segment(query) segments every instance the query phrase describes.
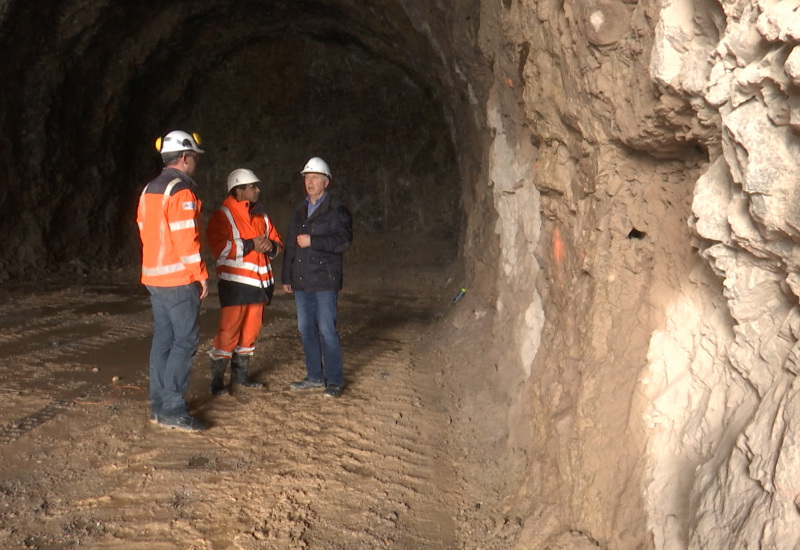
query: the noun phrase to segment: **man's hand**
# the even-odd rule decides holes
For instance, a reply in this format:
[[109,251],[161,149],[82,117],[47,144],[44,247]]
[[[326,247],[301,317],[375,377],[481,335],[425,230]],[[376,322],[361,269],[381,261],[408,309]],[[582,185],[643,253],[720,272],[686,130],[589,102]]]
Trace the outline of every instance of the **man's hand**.
[[293,289],[291,285],[287,284],[283,284],[282,287],[284,292],[289,293],[293,293]]
[[311,246],[311,239],[310,235],[304,234],[302,234],[297,236],[296,241],[299,247],[303,248],[307,248]]
[[271,252],[273,248],[272,242],[265,236],[259,236],[253,238],[254,250],[259,253],[265,254]]
[[209,286],[207,278],[206,280],[204,280],[200,281],[201,289],[200,299],[202,300],[207,296],[209,291]]

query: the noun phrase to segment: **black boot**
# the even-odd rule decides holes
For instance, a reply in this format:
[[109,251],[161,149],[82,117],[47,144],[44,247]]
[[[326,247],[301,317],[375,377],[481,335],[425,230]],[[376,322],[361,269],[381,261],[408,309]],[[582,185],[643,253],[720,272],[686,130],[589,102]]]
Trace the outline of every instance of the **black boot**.
[[248,378],[247,374],[250,356],[238,354],[234,354],[231,363],[231,367],[232,371],[231,376],[231,384],[233,385],[238,384],[247,387],[261,387],[263,384]]
[[211,375],[210,390],[212,395],[217,396],[224,395],[227,391],[224,382],[224,375],[227,364],[227,358],[216,359],[212,358],[210,366]]

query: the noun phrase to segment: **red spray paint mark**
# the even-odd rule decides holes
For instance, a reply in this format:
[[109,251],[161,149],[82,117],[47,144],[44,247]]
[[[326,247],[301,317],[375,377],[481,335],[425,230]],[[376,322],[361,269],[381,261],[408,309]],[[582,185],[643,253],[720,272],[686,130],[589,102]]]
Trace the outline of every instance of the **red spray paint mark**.
[[553,232],[553,237],[552,235],[553,243],[553,248],[552,253],[553,261],[557,268],[561,268],[563,264],[565,257],[565,253],[564,244],[562,238],[560,234],[560,229],[556,227]]

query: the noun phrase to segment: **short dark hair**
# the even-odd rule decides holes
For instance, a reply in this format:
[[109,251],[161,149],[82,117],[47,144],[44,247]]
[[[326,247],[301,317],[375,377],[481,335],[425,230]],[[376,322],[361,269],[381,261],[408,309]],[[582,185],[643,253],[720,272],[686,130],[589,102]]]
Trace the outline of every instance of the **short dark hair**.
[[238,190],[242,190],[242,191],[246,190],[249,184],[240,184],[230,189],[229,194],[231,196],[235,198],[236,198],[237,189]]

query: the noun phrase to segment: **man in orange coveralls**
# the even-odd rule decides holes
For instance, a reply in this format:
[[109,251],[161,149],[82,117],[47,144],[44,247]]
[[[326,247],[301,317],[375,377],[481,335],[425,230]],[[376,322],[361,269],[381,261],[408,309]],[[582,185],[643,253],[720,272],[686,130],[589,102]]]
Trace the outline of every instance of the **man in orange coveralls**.
[[224,377],[228,360],[231,360],[231,385],[241,385],[247,387],[260,387],[260,383],[248,377],[249,360],[254,352],[256,340],[261,330],[264,305],[270,303],[274,288],[274,281],[271,262],[280,252],[283,246],[280,235],[258,201],[260,193],[258,177],[249,169],[239,168],[230,173],[227,179],[228,196],[220,208],[213,213],[207,226],[207,237],[210,249],[216,260],[216,271],[219,279],[218,288],[221,310],[218,330],[209,353],[211,360],[211,394],[217,396],[226,393]]

